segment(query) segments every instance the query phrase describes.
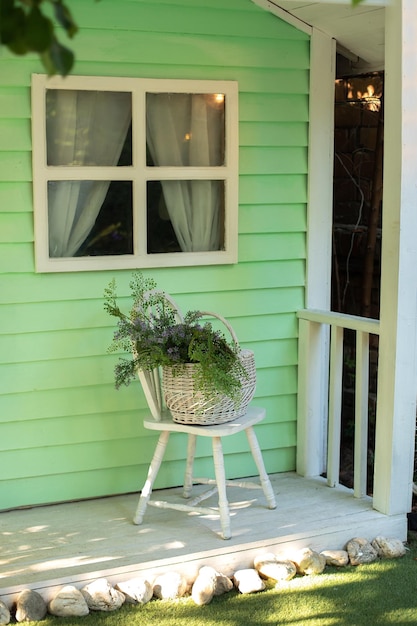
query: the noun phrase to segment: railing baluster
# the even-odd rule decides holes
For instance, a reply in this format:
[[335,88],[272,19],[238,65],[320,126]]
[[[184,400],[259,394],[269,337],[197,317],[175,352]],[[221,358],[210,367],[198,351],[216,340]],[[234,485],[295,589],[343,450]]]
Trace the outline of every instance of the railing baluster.
[[[308,468],[316,468],[320,465],[317,459],[317,447],[308,445],[312,433],[311,412],[314,405],[313,428],[317,423],[317,407],[320,407],[320,381],[325,381],[329,372],[329,383],[328,396],[322,400],[328,402],[328,438],[327,461],[327,483],[333,487],[339,484],[340,460],[343,354],[343,340],[344,328],[356,332],[355,409],[354,478],[354,497],[366,496],[367,478],[368,397],[369,393],[369,335],[380,335],[380,324],[378,320],[334,312],[308,309],[297,312],[301,328],[299,349],[301,356],[300,362],[302,373],[300,382],[302,386],[299,409],[299,423],[303,426],[299,430],[299,444],[302,457],[298,467],[305,473]],[[304,352],[308,348],[303,344],[311,341],[312,330],[306,328],[306,323],[317,329],[318,324],[331,329],[330,362],[329,371],[313,363],[311,351],[305,359]],[[319,348],[316,344],[315,351],[319,353]],[[314,333],[316,339],[320,336]]]
[[329,397],[329,419],[328,442],[327,469],[327,482],[329,486],[334,487],[339,484],[340,458],[341,422],[342,393],[343,353],[343,328],[338,326],[331,326],[330,362]]
[[368,405],[369,383],[369,334],[364,332],[358,331],[356,335],[356,361],[355,394],[355,433],[354,456],[354,495],[359,498],[365,496],[367,491],[367,469],[368,427]]

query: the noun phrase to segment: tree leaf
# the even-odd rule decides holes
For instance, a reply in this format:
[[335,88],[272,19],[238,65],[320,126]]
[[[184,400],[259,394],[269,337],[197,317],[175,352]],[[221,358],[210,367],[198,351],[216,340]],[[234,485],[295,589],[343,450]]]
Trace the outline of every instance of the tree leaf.
[[68,35],[71,39],[77,32],[78,28],[72,16],[70,11],[67,6],[63,4],[62,0],[54,0],[54,11],[57,22],[64,28]]
[[13,52],[20,55],[27,53],[27,47],[24,34],[25,28],[25,12],[20,8],[14,7],[13,0],[0,0],[0,39],[1,43],[7,46]]
[[25,23],[25,37],[28,49],[37,52],[43,52],[51,46],[53,39],[53,23],[43,15],[38,7],[34,6],[27,15]]
[[48,74],[51,75],[58,73],[63,76],[66,76],[71,70],[74,64],[74,56],[73,52],[61,44],[60,44],[58,40],[54,38],[50,48],[40,55],[41,60]]

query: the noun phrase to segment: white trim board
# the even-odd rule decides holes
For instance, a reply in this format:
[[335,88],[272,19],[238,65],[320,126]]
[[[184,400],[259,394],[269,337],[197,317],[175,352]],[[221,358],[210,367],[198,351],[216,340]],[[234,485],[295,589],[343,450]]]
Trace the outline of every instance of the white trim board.
[[[347,5],[352,5],[352,0],[310,0],[309,4],[318,4]],[[387,6],[391,4],[391,0],[364,0],[362,4],[363,7],[371,6],[378,7],[383,7]],[[300,4],[300,0],[284,0],[288,3],[293,3],[296,9],[301,5]],[[303,2],[302,1],[301,6],[307,3]]]
[[269,11],[286,22],[290,24],[309,35],[313,34],[312,33],[312,26],[301,20],[286,10],[282,8],[272,0],[252,0],[252,2],[260,7],[265,10]]

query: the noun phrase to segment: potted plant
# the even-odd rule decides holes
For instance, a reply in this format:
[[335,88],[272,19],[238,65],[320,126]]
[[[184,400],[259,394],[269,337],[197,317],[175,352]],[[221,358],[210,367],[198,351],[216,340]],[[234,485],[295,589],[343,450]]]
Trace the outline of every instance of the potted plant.
[[[190,311],[182,318],[175,305],[165,293],[158,290],[154,280],[143,276],[141,272],[135,272],[130,283],[131,293],[131,303],[129,311],[125,313],[119,308],[115,279],[111,281],[105,291],[104,308],[112,316],[117,318],[117,327],[109,351],[123,351],[131,353],[129,358],[121,358],[115,367],[115,388],[128,384],[136,378],[138,370],[151,371],[161,367],[163,372],[162,385],[167,406],[171,411],[175,421],[194,422],[195,415],[215,423],[233,420],[244,411],[254,393],[256,376],[252,351],[241,350],[232,329],[225,319],[210,313],[225,322],[233,338],[228,341],[223,333],[214,329],[210,322],[202,320],[205,314],[198,311]],[[190,417],[190,404],[193,405],[193,418]],[[186,396],[188,406],[184,408],[183,400]],[[213,418],[207,417],[214,413]],[[225,413],[224,405],[228,407]],[[178,402],[181,406],[178,411]]]

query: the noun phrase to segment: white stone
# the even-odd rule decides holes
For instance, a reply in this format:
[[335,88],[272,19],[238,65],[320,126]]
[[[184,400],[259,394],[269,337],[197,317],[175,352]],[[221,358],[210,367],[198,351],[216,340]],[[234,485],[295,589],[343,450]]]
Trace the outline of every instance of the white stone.
[[218,596],[228,592],[233,588],[233,583],[231,579],[225,575],[219,572],[216,572],[215,584],[214,591],[214,596]]
[[243,569],[235,572],[234,577],[234,581],[235,585],[242,594],[246,594],[253,593],[261,591],[265,589],[265,583],[260,577],[256,569]]
[[379,557],[384,558],[398,558],[404,556],[407,550],[401,540],[393,538],[387,538],[379,536],[372,541],[372,546],[376,551]]
[[279,560],[275,554],[271,553],[263,553],[256,556],[254,560],[254,567],[263,578],[274,580],[278,582],[291,580],[296,574],[296,568],[293,562],[289,560]]
[[0,624],[2,625],[6,625],[10,623],[11,615],[9,610],[5,603],[0,600]]
[[214,569],[206,567],[201,569],[206,572],[200,572],[193,584],[191,595],[194,602],[198,605],[205,605],[210,603],[214,595],[216,579],[216,573]]
[[168,572],[157,577],[153,584],[153,595],[160,599],[174,599],[182,597],[185,595],[188,589],[188,585],[186,580],[179,572]]
[[50,602],[48,606],[48,610],[50,614],[60,617],[71,616],[77,617],[78,616],[85,616],[90,612],[86,601],[82,593],[73,586],[69,585],[62,588]]
[[121,582],[116,585],[116,589],[124,594],[127,602],[133,604],[144,604],[150,601],[153,595],[153,588],[149,581],[144,578],[140,577]]
[[377,551],[374,548],[369,541],[363,538],[352,538],[348,543],[346,547],[349,557],[350,563],[353,565],[357,565],[370,563],[375,561],[378,557]]
[[326,558],[326,564],[331,566],[342,567],[348,565],[349,561],[349,556],[346,550],[325,550],[320,553]]
[[43,620],[47,613],[47,606],[41,595],[35,591],[27,589],[19,593],[16,603],[16,621],[20,622],[25,621],[39,621]]
[[295,556],[295,563],[297,567],[297,571],[302,574],[307,575],[315,575],[320,574],[324,571],[326,564],[326,560],[324,556],[315,551],[308,548],[304,548],[298,552]]
[[82,589],[81,592],[85,599],[90,610],[101,611],[113,611],[119,609],[125,601],[125,597],[124,594],[114,588],[104,577],[89,584]]
[[203,566],[200,570],[198,575],[192,587],[191,597],[197,605],[204,605],[210,603],[213,597],[220,595],[229,591],[233,588],[233,583],[230,578],[218,572],[213,568],[209,566]]

